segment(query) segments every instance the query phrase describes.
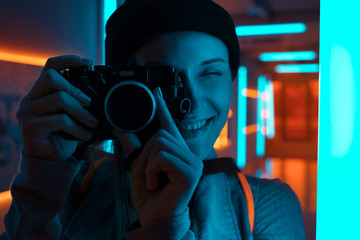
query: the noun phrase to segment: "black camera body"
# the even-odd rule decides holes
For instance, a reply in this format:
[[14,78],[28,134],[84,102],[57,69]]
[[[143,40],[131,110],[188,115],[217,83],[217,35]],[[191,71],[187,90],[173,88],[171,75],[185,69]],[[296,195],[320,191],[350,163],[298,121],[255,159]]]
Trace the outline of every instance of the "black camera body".
[[175,68],[164,66],[120,66],[98,65],[93,68],[89,67],[73,67],[63,71],[62,76],[67,79],[70,83],[81,90],[91,98],[91,104],[86,109],[94,116],[99,119],[99,123],[97,127],[92,130],[94,140],[98,140],[114,139],[111,129],[116,128],[125,132],[133,132],[137,134],[142,142],[145,142],[154,132],[160,128],[156,113],[156,103],[152,92],[156,87],[160,87],[165,101],[172,117],[178,125],[186,113],[190,111],[191,105],[190,99],[186,97],[186,92],[181,80]]

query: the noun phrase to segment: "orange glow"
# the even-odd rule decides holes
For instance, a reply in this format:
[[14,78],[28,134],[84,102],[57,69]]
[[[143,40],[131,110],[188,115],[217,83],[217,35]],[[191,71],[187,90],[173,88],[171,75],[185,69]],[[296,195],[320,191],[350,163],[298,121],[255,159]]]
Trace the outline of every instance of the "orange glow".
[[2,202],[8,200],[12,198],[11,195],[10,190],[2,192],[0,192],[0,206]]
[[[309,172],[307,172],[307,165],[310,165],[306,159],[285,159],[273,158],[273,178],[279,178],[283,181],[290,185],[290,186],[294,191],[299,199],[300,202],[303,209],[310,209],[307,198],[310,197],[305,195],[307,191],[306,187],[310,187],[307,184],[306,180],[308,176]],[[316,209],[316,200],[315,200],[311,208],[312,209]],[[316,193],[316,187],[314,189],[310,189]],[[315,164],[316,166],[316,161]]]
[[0,192],[0,228],[0,232],[3,232],[5,229],[3,220],[10,207],[12,199],[10,192],[11,191],[3,191],[5,192]]
[[253,89],[249,89],[245,88],[247,89],[242,89],[241,92],[242,95],[249,98],[258,98],[259,94],[258,90]]
[[[219,135],[213,146],[215,150],[216,149],[219,150],[219,149],[223,149],[228,147],[231,145],[231,141],[228,137],[228,120],[225,125]],[[231,108],[230,110],[229,108],[228,119],[232,117],[233,116],[233,112]]]
[[232,109],[229,109],[228,118],[231,118],[233,116],[233,112]]
[[13,62],[17,63],[33,65],[38,66],[44,66],[47,60],[47,57],[43,57],[32,55],[28,55],[20,53],[16,53],[12,52],[11,53],[6,51],[0,50],[0,60],[2,61]]
[[221,132],[219,136],[215,142],[213,147],[215,148],[213,149],[223,149],[229,147],[231,145],[231,141],[228,137],[228,121],[227,121]]
[[257,124],[251,124],[253,125],[249,125],[243,128],[242,132],[245,134],[249,134],[257,132],[259,127]]

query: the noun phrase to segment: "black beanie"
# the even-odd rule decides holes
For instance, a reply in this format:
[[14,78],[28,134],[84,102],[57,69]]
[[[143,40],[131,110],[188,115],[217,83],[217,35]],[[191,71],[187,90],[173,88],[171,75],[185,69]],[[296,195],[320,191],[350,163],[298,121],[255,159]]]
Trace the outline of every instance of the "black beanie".
[[207,33],[215,36],[224,42],[228,48],[230,68],[233,77],[236,76],[239,65],[240,51],[234,24],[230,15],[220,6],[210,0],[128,0],[124,4],[115,11],[109,19],[106,26],[105,55],[106,64],[121,65],[125,64],[138,48],[150,40],[162,34],[171,32],[182,31],[194,31]]

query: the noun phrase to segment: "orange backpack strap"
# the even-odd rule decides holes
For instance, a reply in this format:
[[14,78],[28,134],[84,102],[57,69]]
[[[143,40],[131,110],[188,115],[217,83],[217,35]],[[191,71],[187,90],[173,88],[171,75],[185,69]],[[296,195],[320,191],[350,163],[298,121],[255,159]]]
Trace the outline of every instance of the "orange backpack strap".
[[245,176],[240,170],[237,165],[235,160],[232,158],[228,158],[224,157],[226,158],[220,158],[205,160],[204,163],[203,175],[210,174],[220,172],[230,171],[235,172],[238,178],[244,193],[247,205],[249,221],[250,225],[251,231],[253,234],[254,224],[254,215],[255,215],[253,195],[249,184]]
[[85,195],[88,189],[89,184],[92,178],[96,171],[102,164],[103,163],[113,159],[109,156],[105,156],[95,161],[89,168],[85,175],[81,184],[79,192],[80,192],[80,196],[82,199]]
[[237,171],[236,174],[239,180],[245,195],[245,197],[247,204],[248,214],[251,231],[253,234],[254,224],[254,214],[255,216],[254,204],[253,195],[249,184],[245,176],[241,171]]

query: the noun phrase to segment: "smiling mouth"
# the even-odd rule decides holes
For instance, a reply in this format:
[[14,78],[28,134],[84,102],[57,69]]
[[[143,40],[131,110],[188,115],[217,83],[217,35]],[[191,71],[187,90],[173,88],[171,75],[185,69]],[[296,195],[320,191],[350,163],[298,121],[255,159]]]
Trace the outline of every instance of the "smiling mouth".
[[201,120],[203,121],[199,121],[194,123],[185,124],[181,124],[179,127],[179,131],[180,130],[192,131],[200,129],[205,125],[208,120]]

